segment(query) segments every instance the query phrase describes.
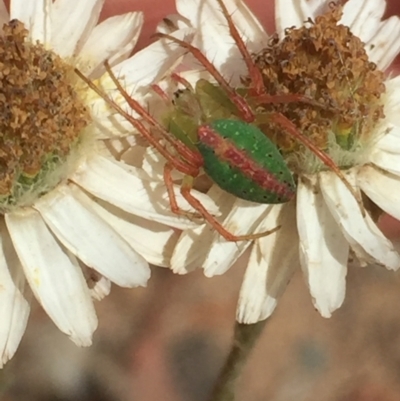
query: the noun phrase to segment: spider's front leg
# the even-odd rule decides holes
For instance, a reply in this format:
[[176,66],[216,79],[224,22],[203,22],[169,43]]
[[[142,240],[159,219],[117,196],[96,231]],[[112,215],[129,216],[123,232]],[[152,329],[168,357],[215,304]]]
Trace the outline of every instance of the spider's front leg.
[[192,207],[194,209],[222,236],[225,240],[233,242],[242,241],[251,241],[271,234],[280,229],[280,225],[270,230],[261,233],[240,235],[236,235],[227,230],[214,216],[210,214],[200,201],[193,196],[191,192],[193,185],[194,178],[190,176],[185,176],[181,188],[181,194]]

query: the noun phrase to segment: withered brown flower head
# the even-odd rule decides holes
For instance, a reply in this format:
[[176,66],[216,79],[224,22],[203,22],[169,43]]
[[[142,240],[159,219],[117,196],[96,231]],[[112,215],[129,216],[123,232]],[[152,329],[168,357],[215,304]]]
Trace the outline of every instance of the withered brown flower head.
[[[363,141],[368,141],[372,128],[384,115],[381,97],[385,90],[383,73],[369,60],[362,41],[350,31],[350,28],[339,23],[342,13],[342,6],[331,3],[329,12],[316,17],[314,21],[310,19],[301,28],[288,28],[282,41],[276,35],[271,38],[268,47],[255,56],[255,60],[263,75],[265,85],[268,94],[300,94],[316,102],[311,104],[300,102],[270,106],[264,105],[264,111],[279,111],[295,123],[301,133],[310,137],[317,146],[334,157],[337,150],[351,151]],[[264,131],[277,143],[283,152],[288,154],[294,151],[299,151],[300,144],[273,124],[268,124]],[[340,167],[346,168],[349,158],[335,160]],[[293,166],[296,171],[308,170],[304,162]]]
[[65,161],[89,121],[89,115],[84,105],[77,95],[71,82],[76,79],[72,70],[59,56],[39,43],[34,44],[27,40],[28,32],[19,20],[13,20],[3,26],[3,36],[0,37],[0,196],[3,200],[2,210],[9,204],[15,204],[28,191],[36,190],[40,192],[45,177]]

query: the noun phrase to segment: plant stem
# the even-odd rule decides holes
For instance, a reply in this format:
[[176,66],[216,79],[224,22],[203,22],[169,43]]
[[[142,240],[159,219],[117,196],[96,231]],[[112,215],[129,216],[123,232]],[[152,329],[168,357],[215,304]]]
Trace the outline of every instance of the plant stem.
[[233,343],[227,359],[217,380],[210,397],[209,401],[235,401],[235,392],[236,382],[253,347],[260,335],[265,325],[266,320],[254,324],[241,324],[236,322],[235,326]]

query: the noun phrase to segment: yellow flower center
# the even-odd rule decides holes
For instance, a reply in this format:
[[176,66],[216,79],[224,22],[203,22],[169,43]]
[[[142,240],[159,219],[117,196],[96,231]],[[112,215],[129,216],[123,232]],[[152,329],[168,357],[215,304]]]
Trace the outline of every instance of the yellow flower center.
[[89,114],[74,88],[75,77],[72,67],[68,65],[58,56],[38,43],[33,44],[27,40],[28,32],[20,21],[14,20],[3,27],[4,34],[0,38],[0,198],[0,211],[5,212],[12,207],[28,204],[42,194],[50,190],[65,177],[63,166],[80,140],[83,130],[90,121]]

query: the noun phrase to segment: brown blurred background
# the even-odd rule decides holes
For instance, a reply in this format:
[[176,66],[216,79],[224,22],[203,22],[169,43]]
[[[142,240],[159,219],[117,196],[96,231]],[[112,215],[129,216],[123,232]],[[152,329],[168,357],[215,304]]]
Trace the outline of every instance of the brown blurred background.
[[[0,373],[0,401],[205,401],[230,346],[236,305],[243,270],[238,266],[221,277],[203,278],[201,271],[185,276],[177,276],[164,269],[154,268],[148,289],[123,290],[114,286],[110,295],[96,306],[100,322],[92,347],[86,349],[78,348],[58,331],[39,306],[34,305],[26,333],[17,354]],[[352,265],[349,270],[346,301],[331,319],[323,319],[313,308],[307,288],[300,271],[294,276],[249,361],[238,387],[238,401],[400,401],[400,273],[389,272],[380,267],[360,268]],[[159,19],[174,9],[172,0],[157,3],[157,8],[151,0],[107,0],[103,16],[139,9],[147,11],[146,26],[139,47],[144,46]],[[272,26],[273,12],[264,8],[273,1],[251,0],[250,4],[259,14],[263,24]],[[391,0],[388,15],[397,13],[400,5],[396,0]],[[398,225],[391,225],[393,233],[400,230]]]
[[[79,349],[59,332],[37,305],[29,321],[27,331],[17,354],[1,373],[1,401],[205,401],[212,385],[229,349],[237,297],[243,271],[238,265],[223,276],[210,279],[203,277],[201,271],[185,276],[177,276],[164,269],[154,268],[148,289],[124,290],[114,287],[110,296],[96,304],[100,322],[92,348]],[[400,400],[400,273],[389,272],[380,267],[363,268],[351,266],[349,270],[346,300],[342,308],[335,313],[331,319],[323,319],[314,309],[300,270],[294,276],[251,357],[239,384],[237,401],[318,401],[384,401]]]

